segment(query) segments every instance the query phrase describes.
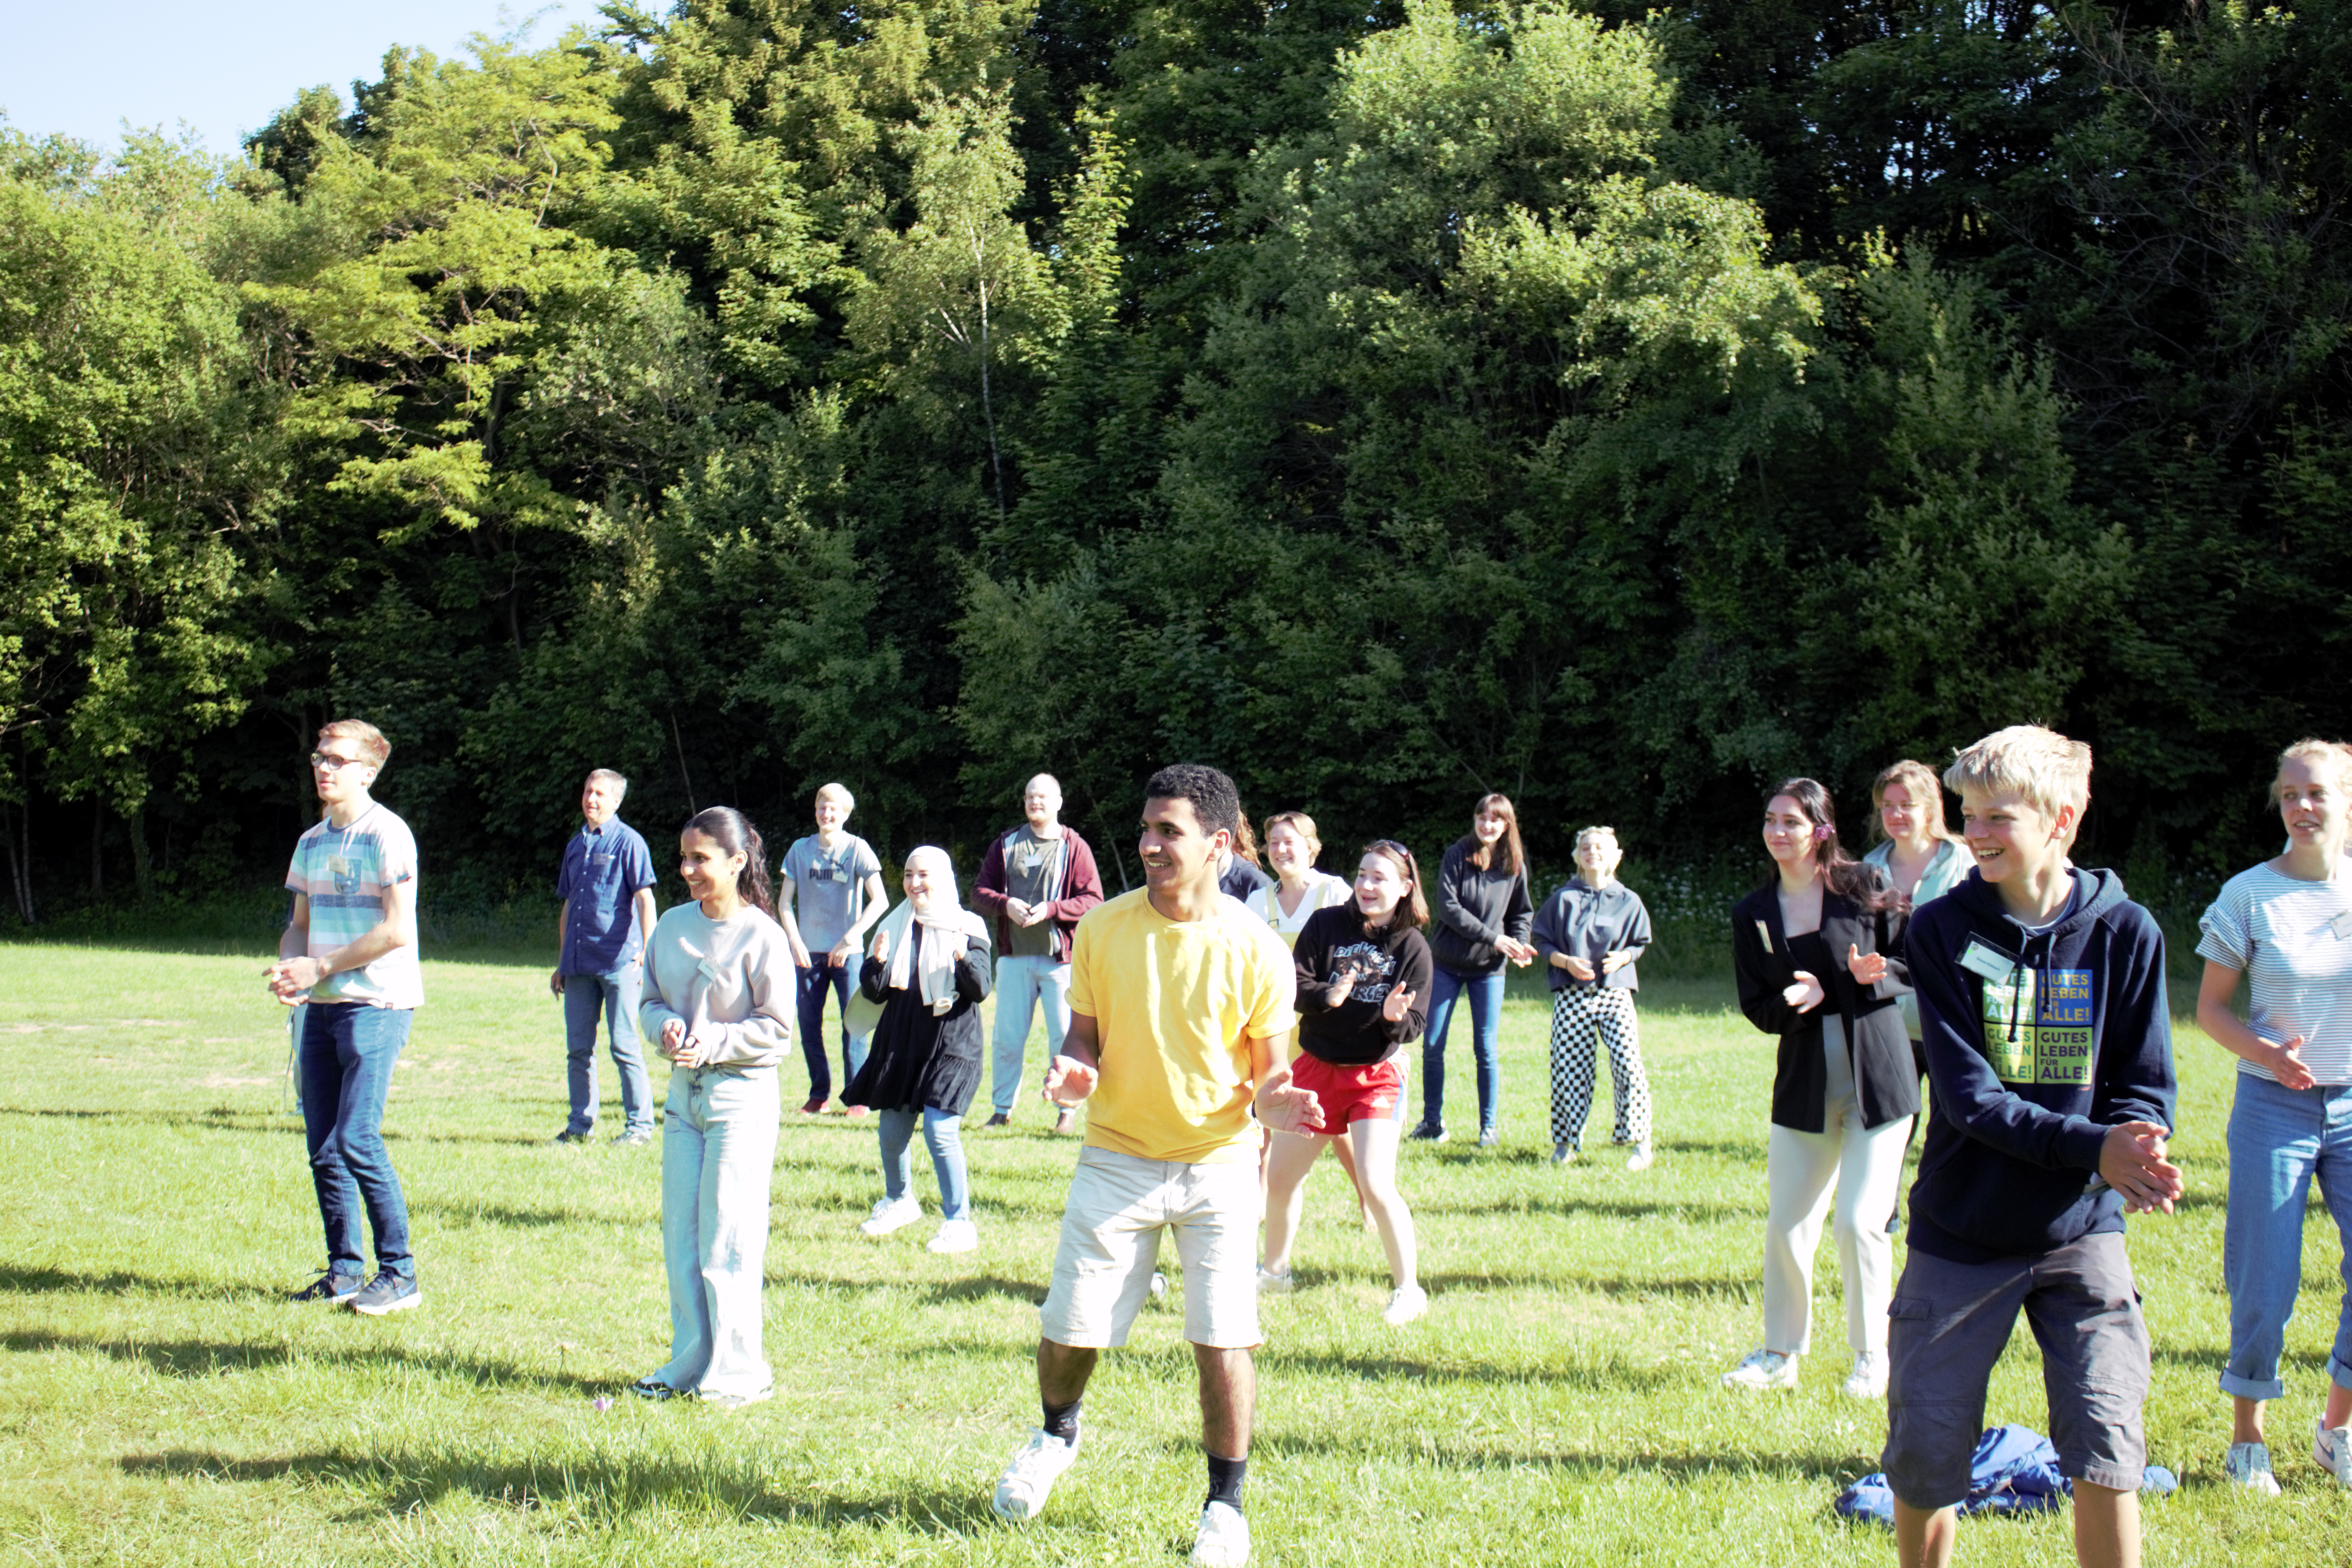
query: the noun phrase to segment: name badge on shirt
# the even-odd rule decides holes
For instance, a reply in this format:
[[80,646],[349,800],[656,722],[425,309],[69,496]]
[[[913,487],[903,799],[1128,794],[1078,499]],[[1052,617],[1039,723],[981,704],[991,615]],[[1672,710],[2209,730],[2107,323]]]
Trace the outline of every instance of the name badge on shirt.
[[721,979],[721,971],[712,959],[707,957],[702,959],[697,966],[698,971],[709,981],[715,983]]
[[1759,919],[1754,921],[1764,952],[1768,953],[1772,952],[1772,942],[1769,926],[1766,921]]
[[2330,922],[2330,928],[2334,935],[2339,940],[2352,938],[2352,910],[2337,913]]
[[2016,966],[2008,957],[1972,939],[1959,961],[1961,966],[1997,984],[2007,985],[2012,983]]

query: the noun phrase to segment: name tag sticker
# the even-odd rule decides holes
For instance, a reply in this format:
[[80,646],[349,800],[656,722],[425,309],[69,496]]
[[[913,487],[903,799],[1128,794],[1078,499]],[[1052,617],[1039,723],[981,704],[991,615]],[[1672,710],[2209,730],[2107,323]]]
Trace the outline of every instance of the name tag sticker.
[[2330,928],[2334,935],[2340,940],[2352,938],[2352,910],[2347,910],[2335,916],[2330,922]]
[[1769,924],[1764,921],[1759,919],[1754,922],[1761,945],[1768,954],[1772,952],[1772,942]]
[[2008,984],[2012,981],[2016,966],[2008,957],[1972,939],[1959,961],[1961,966],[1996,984]]
[[716,983],[721,978],[721,973],[718,965],[709,958],[703,958],[697,966],[698,972],[708,980]]

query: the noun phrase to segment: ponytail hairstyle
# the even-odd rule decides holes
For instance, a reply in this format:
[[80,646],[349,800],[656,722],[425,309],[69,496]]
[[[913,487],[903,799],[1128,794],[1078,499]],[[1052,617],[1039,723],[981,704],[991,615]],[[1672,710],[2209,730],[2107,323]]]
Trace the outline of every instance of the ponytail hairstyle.
[[1379,839],[1367,844],[1361,853],[1365,855],[1378,854],[1392,862],[1401,871],[1406,885],[1406,893],[1391,911],[1384,930],[1402,925],[1417,930],[1425,929],[1430,918],[1416,859],[1409,847],[1390,839]]
[[737,891],[741,900],[773,919],[775,913],[761,835],[738,810],[729,806],[716,806],[696,813],[683,830],[708,837],[730,857],[739,854],[745,856],[744,867],[738,874]]
[[[1462,842],[1465,847],[1469,862],[1482,871],[1496,869],[1516,877],[1523,871],[1525,861],[1522,840],[1515,809],[1509,799],[1500,793],[1490,793],[1481,797],[1474,808],[1472,831]],[[1506,826],[1504,834],[1492,847],[1484,844],[1475,837],[1475,818],[1489,814],[1503,816]],[[1492,863],[1498,850],[1503,863],[1498,868]]]
[[[1874,871],[1848,857],[1839,840],[1832,798],[1824,785],[1806,776],[1783,780],[1768,792],[1765,804],[1783,795],[1795,802],[1801,813],[1813,825],[1814,861],[1828,889],[1867,911],[1905,908],[1906,900]],[[1778,880],[1777,871],[1763,884],[1769,888]]]

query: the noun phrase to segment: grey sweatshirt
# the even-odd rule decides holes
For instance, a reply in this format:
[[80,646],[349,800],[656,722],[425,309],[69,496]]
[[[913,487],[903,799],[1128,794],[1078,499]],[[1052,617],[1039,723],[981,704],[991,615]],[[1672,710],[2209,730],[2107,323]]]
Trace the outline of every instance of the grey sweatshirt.
[[773,1067],[791,1047],[797,984],[789,942],[779,922],[748,905],[722,922],[710,920],[696,901],[672,907],[661,916],[646,946],[647,976],[638,1023],[648,1050],[656,1048],[664,1026],[673,1018],[682,1020],[688,1034],[720,1047],[707,1065],[740,1070]]

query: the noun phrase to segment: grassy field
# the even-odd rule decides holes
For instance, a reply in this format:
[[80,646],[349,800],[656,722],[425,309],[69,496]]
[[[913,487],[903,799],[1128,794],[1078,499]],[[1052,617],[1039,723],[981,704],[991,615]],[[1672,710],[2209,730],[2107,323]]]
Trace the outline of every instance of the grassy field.
[[[427,961],[428,998],[396,1079],[387,1130],[413,1210],[426,1307],[378,1322],[283,1300],[319,1264],[316,1215],[285,1083],[286,1027],[259,985],[261,955],[0,946],[0,1549],[23,1562],[646,1563],[712,1562],[1177,1563],[1203,1490],[1191,1367],[1174,1311],[1148,1310],[1129,1349],[1109,1355],[1089,1397],[1087,1449],[1037,1525],[1008,1531],[986,1508],[995,1472],[1036,1417],[1030,1353],[1075,1142],[1049,1139],[1034,1107],[1010,1133],[970,1134],[981,1252],[950,1258],[924,1251],[929,1224],[874,1243],[853,1230],[879,1188],[871,1121],[790,1120],[776,1164],[765,1324],[780,1397],[744,1413],[595,1402],[665,1359],[656,1152],[549,1146],[564,1114],[560,1018],[531,954]],[[1835,1257],[1824,1244],[1815,1354],[1795,1395],[1734,1396],[1714,1379],[1757,1340],[1769,1042],[1730,1011],[1721,985],[1654,984],[1643,1010],[1662,1156],[1652,1172],[1548,1164],[1540,999],[1515,996],[1505,1019],[1505,1145],[1412,1147],[1402,1181],[1420,1219],[1431,1314],[1402,1331],[1380,1323],[1386,1273],[1328,1162],[1310,1184],[1297,1295],[1268,1303],[1250,1510],[1263,1563],[1888,1563],[1891,1540],[1829,1513],[1839,1486],[1876,1465],[1884,1409],[1847,1401]],[[2183,1490],[2146,1510],[2151,1564],[2341,1562],[2352,1504],[2305,1452],[2336,1298],[2333,1237],[2315,1213],[2274,1446],[2288,1495],[2262,1506],[2219,1484],[2227,1416],[2212,1382],[2227,1341],[2220,1274],[2226,1076],[2216,1048],[2182,1025],[2184,1213],[2134,1225],[2132,1243],[2158,1351],[2151,1457],[2182,1473]],[[2071,1562],[2063,1519],[1966,1522],[1963,1557],[1985,1564]],[[2036,1355],[2021,1331],[1996,1378],[1992,1417],[2044,1426]],[[1472,1121],[1466,1047],[1456,1039],[1456,1127]]]

